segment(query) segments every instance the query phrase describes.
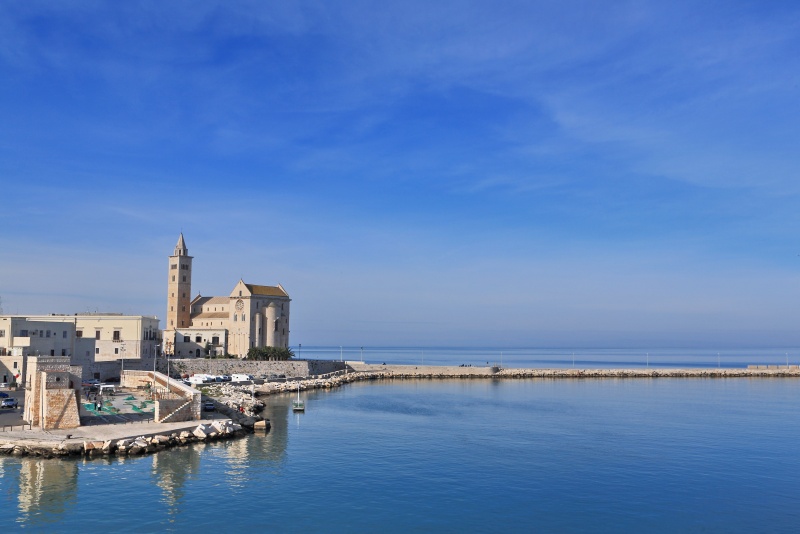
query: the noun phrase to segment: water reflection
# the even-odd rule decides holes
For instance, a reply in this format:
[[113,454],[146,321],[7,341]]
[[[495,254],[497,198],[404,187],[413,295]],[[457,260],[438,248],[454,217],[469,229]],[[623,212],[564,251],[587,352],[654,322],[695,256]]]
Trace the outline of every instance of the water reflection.
[[[16,503],[9,502],[12,507],[15,503],[18,512],[16,522],[20,524],[51,523],[57,522],[63,513],[73,506],[77,498],[78,488],[78,466],[76,462],[37,458],[3,458],[0,462],[0,476],[3,480],[0,485],[9,496],[15,492]],[[6,508],[5,512],[12,512]],[[14,497],[9,497],[10,502]]]
[[[255,481],[269,485],[279,479],[286,459],[290,424],[294,424],[291,407],[291,396],[275,395],[267,398],[263,416],[271,420],[271,429],[267,432],[259,432],[240,439],[168,449],[147,457],[107,457],[88,459],[53,459],[5,457],[0,458],[0,508],[7,512],[0,517],[0,527],[23,524],[27,526],[58,523],[86,507],[80,503],[84,498],[94,502],[96,493],[90,488],[118,487],[127,495],[157,494],[158,505],[146,511],[127,509],[119,515],[129,514],[133,517],[149,515],[157,522],[174,523],[192,499],[191,495],[199,490],[193,485],[211,475],[218,490],[224,487],[237,493],[245,491]],[[94,513],[104,513],[102,504]]]

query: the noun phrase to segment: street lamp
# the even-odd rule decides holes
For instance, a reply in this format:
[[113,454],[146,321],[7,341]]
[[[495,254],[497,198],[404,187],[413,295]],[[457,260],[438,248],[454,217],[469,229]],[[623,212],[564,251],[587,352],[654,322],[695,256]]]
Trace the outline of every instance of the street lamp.
[[121,386],[124,373],[124,369],[125,349],[125,344],[122,344],[120,348],[120,352],[122,356],[121,361],[121,373],[120,378]]
[[160,346],[159,344],[156,344],[154,348],[153,367],[153,391],[155,391],[156,385],[156,365],[157,361],[158,353]]

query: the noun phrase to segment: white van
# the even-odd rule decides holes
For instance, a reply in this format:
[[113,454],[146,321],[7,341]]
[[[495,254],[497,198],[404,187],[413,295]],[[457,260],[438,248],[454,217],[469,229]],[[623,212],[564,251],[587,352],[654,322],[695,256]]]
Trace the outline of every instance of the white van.
[[253,375],[245,374],[233,374],[230,379],[234,382],[240,382],[251,381],[254,379]]
[[116,391],[114,385],[106,384],[100,384],[98,387],[98,395],[104,396],[107,395],[114,396]]
[[201,384],[210,382],[209,376],[204,374],[196,374],[189,377],[188,380],[191,384]]

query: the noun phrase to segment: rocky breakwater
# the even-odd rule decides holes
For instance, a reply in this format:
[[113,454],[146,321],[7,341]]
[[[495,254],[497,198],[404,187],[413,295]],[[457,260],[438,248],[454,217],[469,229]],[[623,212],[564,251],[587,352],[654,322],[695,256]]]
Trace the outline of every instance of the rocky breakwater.
[[800,370],[793,368],[771,369],[715,368],[674,369],[664,368],[648,369],[643,369],[504,369],[495,375],[496,378],[551,378],[555,379],[564,378],[724,378],[757,377],[765,378],[774,377],[800,377]]
[[129,438],[101,440],[86,440],[68,439],[58,442],[49,441],[9,443],[0,445],[0,455],[25,456],[32,456],[50,458],[82,455],[91,457],[100,456],[130,456],[150,454],[172,447],[189,445],[189,444],[241,437],[246,434],[246,430],[240,425],[231,421],[220,420],[209,424],[202,424],[191,430],[184,430],[167,433]]
[[260,415],[265,406],[263,402],[256,399],[250,385],[237,385],[225,383],[203,386],[204,394],[213,400],[216,410],[240,425],[251,430],[258,429],[265,430],[270,428],[270,421]]

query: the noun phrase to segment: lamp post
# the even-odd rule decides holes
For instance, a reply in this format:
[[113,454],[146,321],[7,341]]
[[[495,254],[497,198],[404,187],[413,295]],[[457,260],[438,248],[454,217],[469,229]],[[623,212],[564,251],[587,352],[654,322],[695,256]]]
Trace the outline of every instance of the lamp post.
[[122,356],[121,361],[121,368],[120,383],[120,387],[121,385],[123,380],[124,370],[125,348],[125,344],[123,343],[120,348],[120,352]]
[[158,350],[161,346],[157,343],[154,348],[153,367],[153,385],[152,390],[155,391],[156,383],[156,367],[158,354]]
[[173,343],[170,341],[166,341],[165,346],[165,357],[167,361],[167,391],[169,394],[170,388],[170,359]]

